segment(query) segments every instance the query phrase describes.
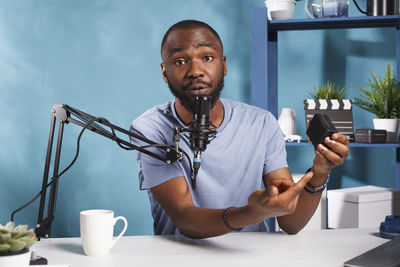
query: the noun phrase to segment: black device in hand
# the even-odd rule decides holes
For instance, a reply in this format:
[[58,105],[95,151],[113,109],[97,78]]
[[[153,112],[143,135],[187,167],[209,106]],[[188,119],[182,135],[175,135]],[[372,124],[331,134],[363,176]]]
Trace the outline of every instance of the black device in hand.
[[316,148],[318,144],[323,143],[324,138],[328,136],[330,137],[332,134],[338,132],[336,128],[330,119],[328,115],[324,114],[320,114],[318,113],[316,114],[315,114],[311,121],[306,133],[309,138],[314,146]]

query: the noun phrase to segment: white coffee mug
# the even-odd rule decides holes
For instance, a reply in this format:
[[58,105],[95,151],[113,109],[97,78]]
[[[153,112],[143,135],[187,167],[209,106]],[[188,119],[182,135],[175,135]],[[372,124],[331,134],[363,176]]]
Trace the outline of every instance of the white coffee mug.
[[[114,212],[111,210],[86,210],[80,212],[80,229],[82,246],[84,251],[86,255],[91,256],[98,256],[107,255],[116,242],[118,241],[125,232],[128,224],[126,218],[122,216],[114,217]],[[124,221],[124,227],[120,234],[114,239],[113,238],[114,224],[119,220]]]

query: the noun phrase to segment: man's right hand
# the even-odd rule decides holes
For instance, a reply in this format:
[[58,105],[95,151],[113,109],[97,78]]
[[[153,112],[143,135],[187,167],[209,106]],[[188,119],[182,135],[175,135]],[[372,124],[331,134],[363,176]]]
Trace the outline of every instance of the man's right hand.
[[250,217],[254,219],[254,223],[257,223],[268,218],[281,216],[293,213],[295,211],[299,198],[300,193],[301,193],[306,185],[312,177],[313,173],[310,172],[305,175],[296,183],[284,178],[282,179],[276,179],[270,182],[270,185],[263,189],[258,190],[251,194],[248,200],[248,205],[247,207]]

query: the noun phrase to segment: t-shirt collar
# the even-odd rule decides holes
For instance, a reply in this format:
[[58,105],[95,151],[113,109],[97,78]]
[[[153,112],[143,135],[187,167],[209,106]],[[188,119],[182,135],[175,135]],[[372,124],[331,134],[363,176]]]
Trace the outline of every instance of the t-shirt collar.
[[[217,132],[220,133],[225,127],[230,116],[230,111],[226,102],[224,99],[220,98],[221,104],[222,102],[224,112],[223,116],[223,120],[220,126],[220,127],[217,128]],[[175,109],[175,100],[170,102],[170,108],[175,119],[179,122],[180,126],[184,127],[188,127],[188,126],[184,124],[184,123],[180,118],[177,113]]]

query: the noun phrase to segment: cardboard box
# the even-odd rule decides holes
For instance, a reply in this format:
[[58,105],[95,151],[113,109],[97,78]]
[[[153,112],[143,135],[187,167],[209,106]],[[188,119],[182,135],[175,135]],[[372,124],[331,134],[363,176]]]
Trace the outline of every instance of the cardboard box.
[[373,186],[364,186],[360,187],[357,187],[333,190],[328,190],[327,194],[328,208],[328,228],[372,228],[379,227],[380,223],[385,220],[385,215],[400,215],[400,191],[388,188]]

